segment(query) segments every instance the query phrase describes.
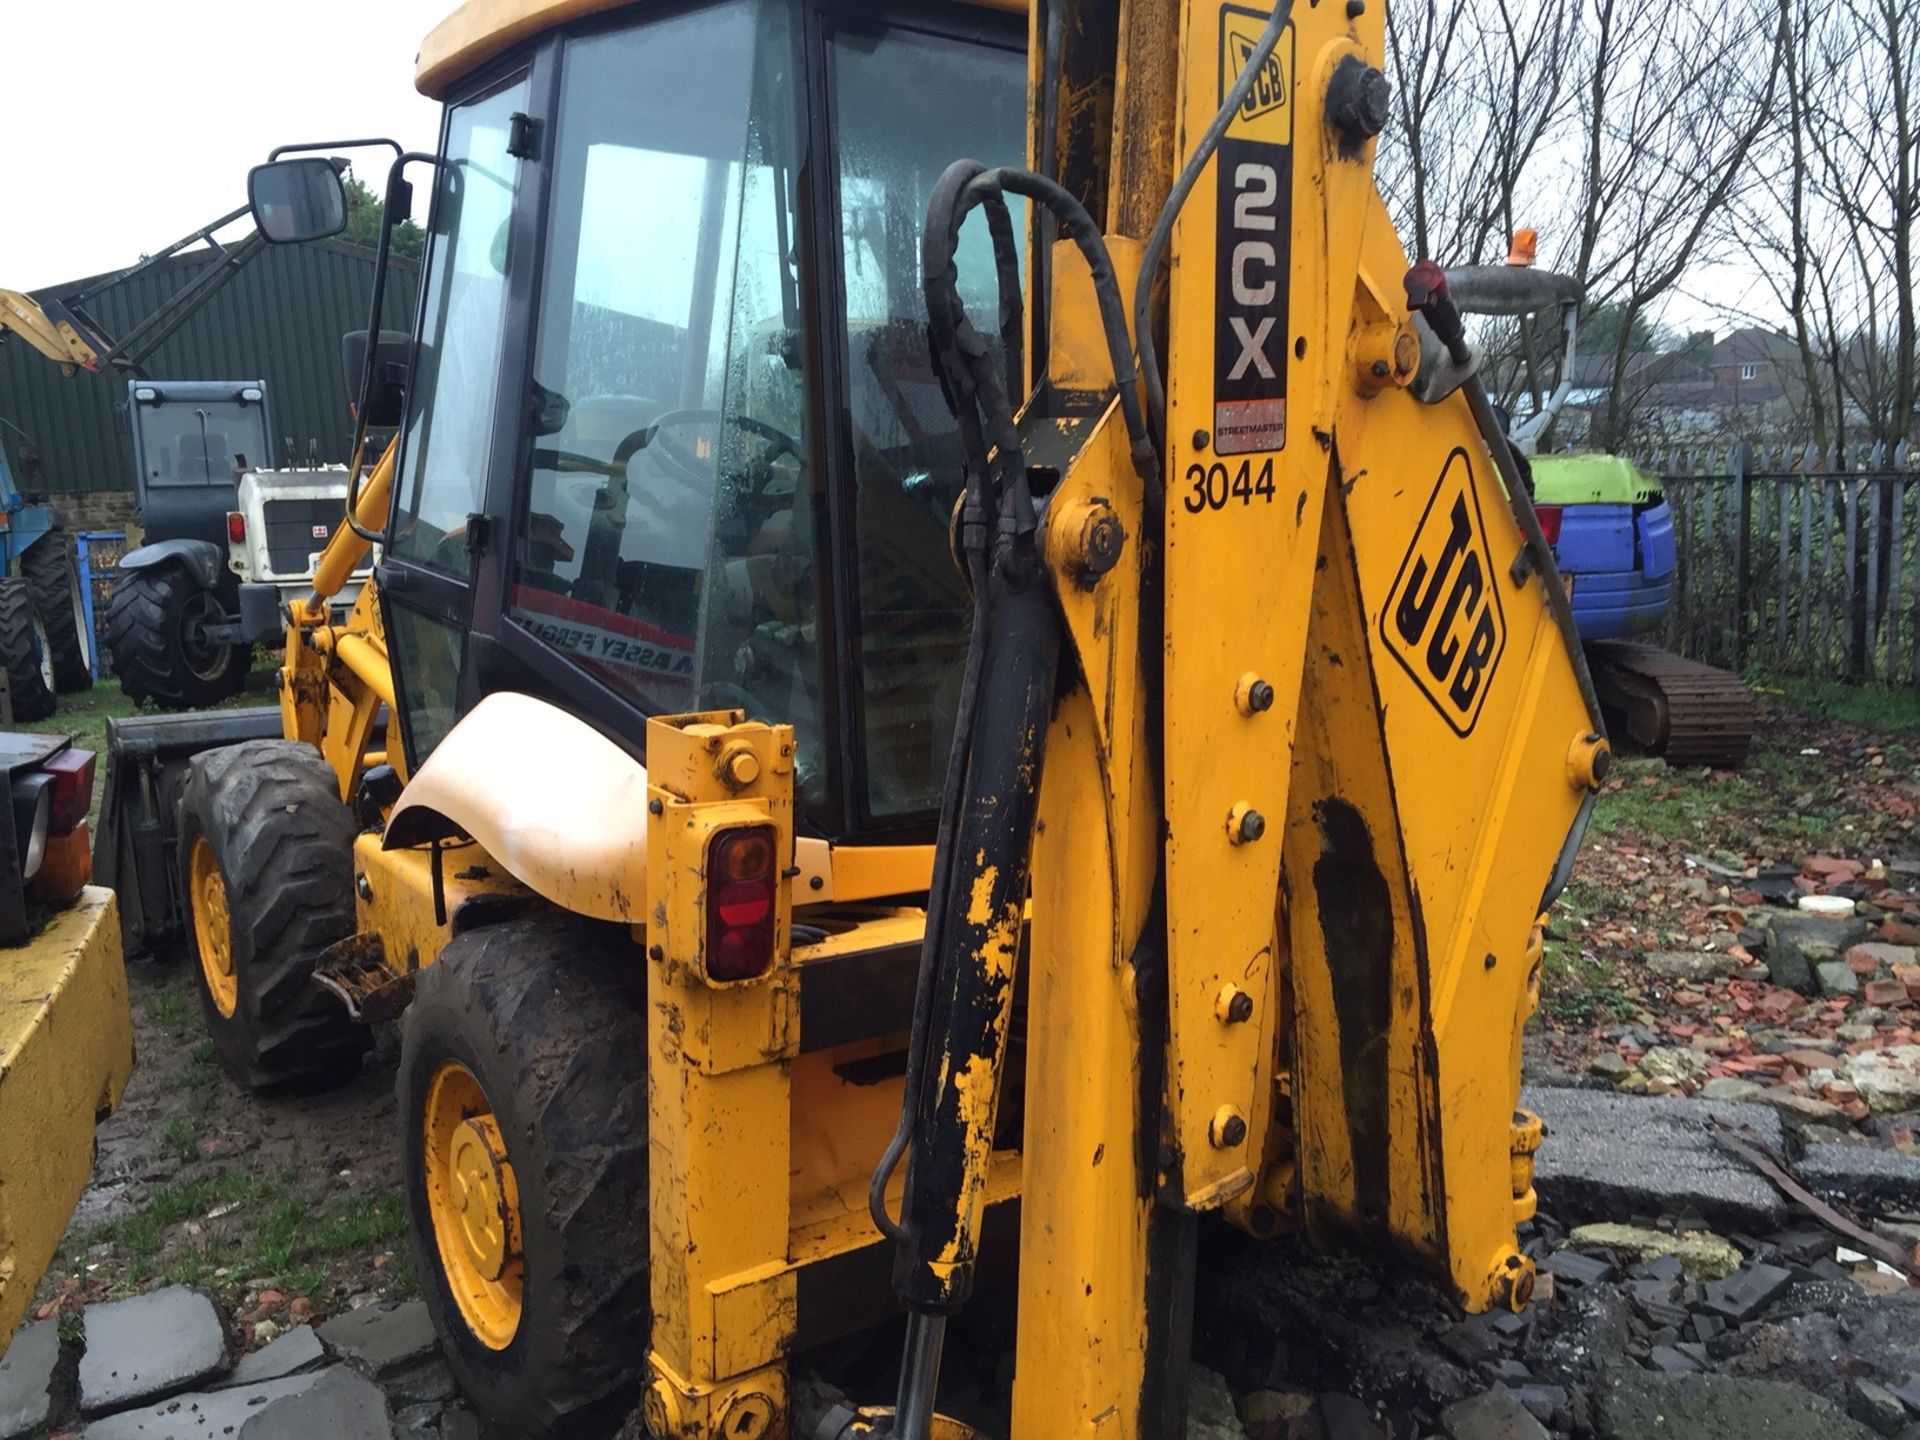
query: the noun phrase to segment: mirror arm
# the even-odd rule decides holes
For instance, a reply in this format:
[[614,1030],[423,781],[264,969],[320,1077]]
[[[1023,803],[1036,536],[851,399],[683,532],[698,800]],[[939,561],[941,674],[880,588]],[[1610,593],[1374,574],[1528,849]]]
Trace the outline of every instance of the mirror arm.
[[[386,536],[363,528],[357,518],[361,473],[376,371],[382,315],[392,235],[398,221],[396,201],[412,194],[403,172],[409,162],[425,163],[438,170],[444,163],[436,155],[403,151],[395,144],[396,157],[389,167],[373,278],[366,352],[363,360],[346,501],[346,522],[356,535],[372,544],[386,544]],[[391,443],[395,448],[396,494],[407,416],[403,405],[400,424]],[[417,353],[409,356],[407,404],[410,400],[418,358]],[[424,249],[421,282],[424,289],[427,254]]]
[[275,147],[269,154],[268,163],[276,162],[287,155],[340,149],[375,147],[390,147],[397,156],[405,154],[398,141],[385,137],[361,138],[287,144]]

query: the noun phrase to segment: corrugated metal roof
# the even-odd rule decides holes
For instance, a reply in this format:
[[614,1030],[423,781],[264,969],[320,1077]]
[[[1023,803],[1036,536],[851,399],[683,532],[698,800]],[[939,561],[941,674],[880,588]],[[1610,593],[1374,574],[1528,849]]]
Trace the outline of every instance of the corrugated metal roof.
[[[149,378],[167,380],[266,380],[277,457],[285,436],[292,436],[303,459],[309,438],[316,439],[323,459],[344,462],[353,436],[340,355],[341,335],[366,325],[373,275],[373,252],[338,240],[298,246],[268,246],[145,362]],[[129,376],[123,372],[66,376],[53,363],[17,340],[0,345],[0,419],[26,433],[40,452],[43,475],[29,483],[14,465],[16,482],[51,494],[131,488],[133,472],[131,439],[119,417]],[[90,300],[87,308],[111,333],[121,335],[192,280],[207,263],[207,251],[192,251]],[[419,264],[396,258],[390,264],[384,315],[388,328],[411,330],[416,302]],[[0,441],[10,462],[16,459],[19,436],[0,423]],[[87,281],[46,288],[53,294],[71,294]]]

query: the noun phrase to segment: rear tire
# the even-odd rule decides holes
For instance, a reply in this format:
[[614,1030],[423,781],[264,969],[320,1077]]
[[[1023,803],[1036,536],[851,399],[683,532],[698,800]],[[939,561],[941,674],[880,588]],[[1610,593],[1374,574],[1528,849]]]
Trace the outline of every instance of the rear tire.
[[14,718],[18,722],[33,722],[53,716],[57,705],[50,642],[35,609],[31,589],[23,579],[0,579],[0,666],[7,674]]
[[249,1088],[323,1088],[355,1076],[370,1042],[369,1030],[353,1021],[339,1000],[312,981],[319,953],[355,932],[352,847],[357,823],[338,797],[332,772],[311,747],[297,742],[266,740],[221,747],[193,759],[181,799],[179,869],[187,887],[188,941],[208,1029],[223,1068]]
[[[552,916],[498,923],[457,937],[421,975],[405,1018],[397,1087],[410,1225],[424,1295],[449,1363],[469,1402],[504,1435],[592,1440],[612,1434],[639,1398],[650,1331],[645,968],[641,950],[617,927]],[[468,1189],[450,1194],[449,1176],[470,1176],[475,1156],[496,1155],[492,1176],[512,1176],[519,1254],[484,1235],[472,1241],[469,1216],[498,1213]]]
[[32,590],[34,604],[50,642],[53,672],[59,693],[83,691],[93,684],[91,664],[93,638],[88,626],[71,535],[57,524],[22,553],[19,573]]
[[189,709],[210,706],[241,692],[251,659],[251,646],[206,646],[191,639],[194,626],[223,613],[216,593],[197,584],[183,565],[167,563],[121,575],[109,603],[105,638],[114,669],[126,694],[137,702],[149,701],[164,709]]

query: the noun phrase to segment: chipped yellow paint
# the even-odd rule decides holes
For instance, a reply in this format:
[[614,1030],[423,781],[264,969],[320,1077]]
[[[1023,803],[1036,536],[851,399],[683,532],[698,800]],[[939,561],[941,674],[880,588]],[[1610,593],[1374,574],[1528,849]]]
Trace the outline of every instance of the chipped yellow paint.
[[25,944],[5,950],[0,966],[0,1174],[0,1352],[18,1328],[92,1171],[96,1118],[118,1106],[133,1064],[133,1036],[115,895],[108,889],[90,886]]

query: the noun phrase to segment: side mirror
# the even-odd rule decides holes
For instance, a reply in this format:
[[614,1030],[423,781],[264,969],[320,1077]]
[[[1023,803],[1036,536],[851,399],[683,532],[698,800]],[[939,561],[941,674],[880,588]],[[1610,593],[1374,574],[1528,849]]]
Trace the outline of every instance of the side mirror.
[[330,161],[315,156],[266,163],[253,168],[248,175],[249,204],[254,222],[268,243],[285,244],[321,239],[340,233],[347,224],[346,196],[339,176]]

